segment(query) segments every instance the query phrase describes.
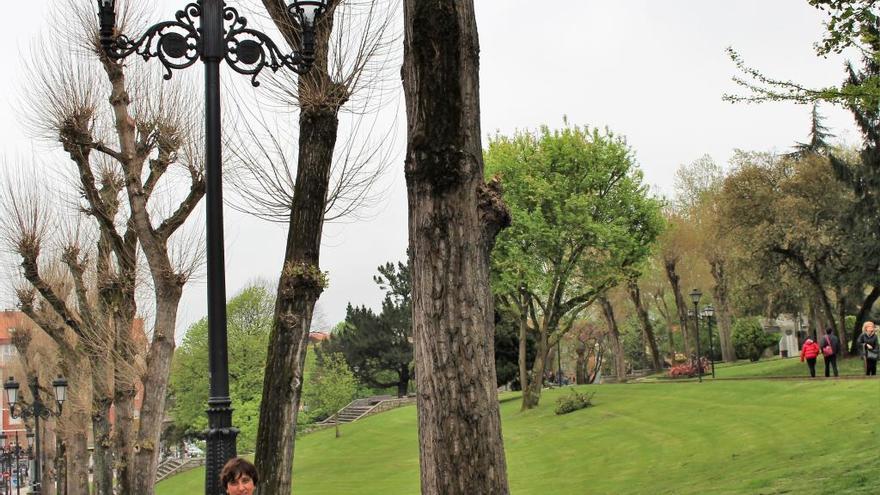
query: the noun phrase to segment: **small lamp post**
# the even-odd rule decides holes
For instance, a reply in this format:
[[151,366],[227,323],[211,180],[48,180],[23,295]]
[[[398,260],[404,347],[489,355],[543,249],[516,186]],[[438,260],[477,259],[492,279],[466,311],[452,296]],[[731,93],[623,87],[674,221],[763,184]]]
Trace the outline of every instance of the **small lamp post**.
[[299,74],[306,73],[315,61],[315,27],[318,20],[329,8],[328,0],[294,0],[284,3],[290,20],[300,28],[300,46],[292,53],[283,53],[266,34],[248,27],[248,20],[223,0],[198,0],[188,4],[176,14],[174,21],[161,22],[150,27],[139,37],[131,38],[117,33],[115,0],[97,0],[101,47],[110,59],[120,60],[132,54],[141,55],[144,59],[157,58],[165,68],[165,79],[171,79],[172,71],[189,67],[201,59],[204,63],[205,83],[205,111],[206,249],[208,312],[208,345],[210,388],[208,403],[208,425],[205,494],[215,495],[224,491],[219,485],[219,473],[227,460],[236,456],[235,442],[238,431],[232,424],[232,406],[229,391],[226,315],[226,300],[223,228],[220,63],[224,61],[236,72],[249,76],[254,87],[259,85],[257,78],[265,67],[274,72],[285,68]]
[[703,310],[703,315],[706,319],[708,327],[709,333],[710,355],[711,370],[713,379],[715,378],[714,355],[713,323],[714,309],[713,305],[706,305]]
[[697,360],[698,379],[701,384],[702,381],[702,376],[701,351],[700,343],[699,322],[699,316],[698,305],[703,293],[698,289],[695,288],[691,291],[690,296],[694,306],[693,314],[694,316],[696,338],[697,354]]
[[38,379],[35,375],[28,383],[33,399],[33,403],[29,405],[20,400],[19,393],[20,385],[11,375],[4,384],[5,391],[11,418],[34,419],[35,439],[34,434],[28,433],[28,443],[34,446],[35,460],[32,494],[42,494],[41,479],[41,468],[40,419],[45,419],[61,416],[63,408],[63,403],[66,399],[67,381],[61,376],[52,382],[58,410],[57,412],[43,403],[40,394],[40,388]]

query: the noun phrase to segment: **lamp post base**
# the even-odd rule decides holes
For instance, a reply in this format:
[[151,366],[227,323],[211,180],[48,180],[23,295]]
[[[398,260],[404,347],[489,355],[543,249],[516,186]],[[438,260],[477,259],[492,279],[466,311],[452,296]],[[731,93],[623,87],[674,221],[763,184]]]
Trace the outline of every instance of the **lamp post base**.
[[217,398],[211,397],[208,402],[209,429],[205,433],[207,442],[206,463],[206,494],[213,495],[219,495],[225,493],[224,487],[220,486],[219,475],[226,462],[237,456],[236,439],[239,430],[231,425],[232,414],[231,401],[229,397]]

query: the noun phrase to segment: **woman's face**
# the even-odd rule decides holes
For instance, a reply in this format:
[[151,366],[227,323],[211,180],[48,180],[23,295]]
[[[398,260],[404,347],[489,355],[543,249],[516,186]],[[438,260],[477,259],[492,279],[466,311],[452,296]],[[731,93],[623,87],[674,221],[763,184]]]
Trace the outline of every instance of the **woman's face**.
[[253,481],[248,475],[242,474],[239,478],[228,483],[226,487],[227,494],[232,495],[253,495],[255,489]]
[[873,323],[869,323],[865,325],[865,330],[868,335],[873,335],[875,331],[875,327]]

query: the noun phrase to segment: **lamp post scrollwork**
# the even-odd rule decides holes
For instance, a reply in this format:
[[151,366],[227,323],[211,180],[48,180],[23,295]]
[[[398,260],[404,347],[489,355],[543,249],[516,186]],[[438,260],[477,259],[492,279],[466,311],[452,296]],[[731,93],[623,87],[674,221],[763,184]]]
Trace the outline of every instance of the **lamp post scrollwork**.
[[34,420],[35,440],[29,432],[28,437],[29,444],[33,443],[35,458],[32,488],[31,493],[36,494],[42,493],[41,478],[41,470],[42,466],[40,436],[40,420],[46,420],[52,417],[57,417],[61,415],[63,410],[63,404],[66,399],[68,383],[66,379],[59,377],[52,382],[53,390],[57,407],[57,412],[49,406],[43,403],[40,392],[41,390],[38,379],[33,376],[28,383],[33,399],[32,404],[26,404],[19,396],[20,385],[11,375],[4,384],[4,388],[11,417],[17,419],[22,417],[25,421]]

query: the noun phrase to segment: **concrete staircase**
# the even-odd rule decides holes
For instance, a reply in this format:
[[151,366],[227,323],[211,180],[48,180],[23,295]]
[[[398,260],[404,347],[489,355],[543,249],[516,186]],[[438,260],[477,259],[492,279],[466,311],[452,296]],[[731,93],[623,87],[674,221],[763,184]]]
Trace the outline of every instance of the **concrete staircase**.
[[377,396],[368,398],[354,400],[345,407],[337,412],[336,415],[331,416],[319,424],[324,425],[334,425],[337,417],[340,423],[349,423],[357,420],[368,414],[375,406],[383,401],[393,398],[390,396]]
[[156,481],[157,483],[171,476],[201,466],[205,465],[205,458],[198,457],[200,458],[178,459],[167,459],[159,464],[157,471],[157,476]]

